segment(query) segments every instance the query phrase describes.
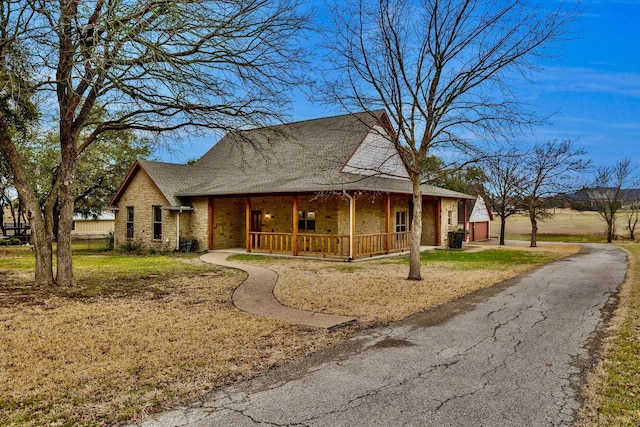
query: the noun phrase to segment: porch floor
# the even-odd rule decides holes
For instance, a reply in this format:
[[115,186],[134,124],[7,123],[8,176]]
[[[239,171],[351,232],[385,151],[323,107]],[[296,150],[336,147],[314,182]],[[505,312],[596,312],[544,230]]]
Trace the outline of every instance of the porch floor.
[[[304,255],[293,256],[292,254],[282,253],[271,253],[254,251],[249,254],[254,255],[300,259],[320,260],[331,261],[347,261],[346,258],[338,256],[328,256],[324,257]],[[410,252],[408,250],[403,252],[395,252],[390,254],[386,254],[369,256],[363,256],[351,261],[352,262],[360,262],[406,255]],[[211,250],[208,252],[215,253],[244,254],[248,254],[247,253],[245,248],[230,248],[226,249]],[[421,246],[420,251],[433,250],[443,246]]]

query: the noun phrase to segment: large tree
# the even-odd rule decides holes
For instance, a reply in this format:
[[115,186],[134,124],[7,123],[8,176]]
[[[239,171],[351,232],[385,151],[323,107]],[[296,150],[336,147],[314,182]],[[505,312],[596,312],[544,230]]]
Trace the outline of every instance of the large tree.
[[582,186],[581,174],[587,171],[591,162],[585,159],[586,151],[576,146],[572,140],[565,140],[559,141],[555,140],[536,144],[533,149],[524,159],[525,167],[524,173],[526,178],[522,186],[523,206],[529,217],[531,225],[530,247],[537,247],[538,220],[542,220],[552,215],[546,208],[547,202],[559,193],[571,192]]
[[339,103],[349,111],[387,109],[395,131],[388,137],[396,147],[409,174],[412,184],[414,213],[412,217],[409,279],[420,280],[420,241],[422,230],[422,183],[424,160],[438,151],[453,150],[475,156],[474,142],[489,136],[511,136],[536,119],[517,100],[508,79],[521,72],[526,73],[532,70],[531,61],[546,46],[560,39],[565,25],[572,15],[567,10],[551,10],[528,1],[460,0],[443,1],[435,0],[342,0],[336,3],[332,11],[334,23],[330,42],[333,53],[334,68],[328,75],[329,101]]
[[[298,37],[308,21],[295,0],[142,0],[138,1],[118,0],[5,0],[2,5],[0,46],[8,46],[21,52],[32,71],[28,74],[14,68],[7,50],[0,51],[1,73],[26,83],[24,92],[12,91],[16,100],[34,94],[48,117],[57,117],[54,126],[60,145],[60,165],[54,176],[51,197],[41,206],[37,199],[20,154],[19,141],[6,132],[0,136],[0,149],[11,166],[17,189],[32,215],[31,221],[36,255],[36,282],[42,285],[54,283],[52,271],[51,238],[54,206],[59,207],[59,223],[56,279],[59,284],[74,285],[70,239],[76,191],[75,173],[79,156],[106,133],[128,129],[158,135],[203,129],[232,130],[248,125],[258,125],[277,119],[288,103],[288,90],[304,81],[300,66],[304,60]],[[0,132],[7,128],[0,120]]]

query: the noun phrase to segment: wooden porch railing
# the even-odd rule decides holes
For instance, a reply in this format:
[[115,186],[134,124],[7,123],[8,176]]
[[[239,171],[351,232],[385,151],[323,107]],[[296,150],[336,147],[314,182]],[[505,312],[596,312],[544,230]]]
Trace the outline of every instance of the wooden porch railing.
[[[357,235],[356,238],[356,249],[355,247],[356,256],[369,256],[383,254],[387,253],[387,233],[374,233],[376,234]],[[388,248],[389,252],[395,252],[408,250],[410,246],[410,231],[405,232],[396,232],[390,233],[390,239]]]
[[253,250],[270,252],[270,254],[274,252],[288,252],[293,253],[293,234],[291,233],[256,232],[250,232],[250,248]]
[[391,233],[390,252],[404,251],[410,249],[411,231],[406,231],[404,232],[395,232]]
[[[349,235],[300,233],[298,237],[298,254],[310,254],[323,257],[330,256],[349,257]],[[272,253],[294,253],[293,240],[293,233],[255,232],[250,232],[250,250]],[[357,235],[355,239],[355,257],[369,256],[387,253],[387,233],[377,233],[375,234]],[[390,232],[389,252],[397,252],[409,249],[410,239],[410,232]]]
[[349,257],[349,241],[350,239],[348,235],[313,234],[299,234],[298,239],[299,245],[298,249],[300,254],[310,254],[321,255],[322,257],[331,256]]

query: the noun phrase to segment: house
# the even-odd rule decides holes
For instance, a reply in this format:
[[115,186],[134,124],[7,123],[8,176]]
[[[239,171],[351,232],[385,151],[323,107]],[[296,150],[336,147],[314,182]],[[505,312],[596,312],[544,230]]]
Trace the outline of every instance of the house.
[[468,228],[469,232],[469,241],[477,241],[489,239],[491,233],[490,226],[493,216],[491,210],[485,201],[481,196],[477,196],[476,200],[470,215]]
[[616,201],[620,204],[620,209],[637,209],[640,204],[640,189],[617,189],[614,187],[593,187],[591,188],[583,188],[573,193],[565,194],[564,198],[572,209],[579,210],[596,210],[604,204]]
[[[118,246],[134,239],[146,246],[180,250],[188,242],[204,250],[243,248],[248,252],[286,253],[296,255],[334,256],[353,259],[360,257],[408,250],[412,215],[412,190],[408,175],[394,147],[384,136],[393,131],[384,110],[373,113],[364,113],[324,118],[231,133],[225,136],[195,163],[186,165],[139,160],[133,166],[111,202],[115,215],[115,242]],[[446,246],[447,231],[457,228],[457,201],[473,197],[433,186],[423,186],[423,220],[422,245]]]

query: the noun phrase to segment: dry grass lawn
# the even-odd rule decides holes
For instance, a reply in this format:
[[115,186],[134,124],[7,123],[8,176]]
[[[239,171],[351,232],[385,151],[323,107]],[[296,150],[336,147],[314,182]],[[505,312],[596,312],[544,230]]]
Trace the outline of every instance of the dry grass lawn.
[[[534,267],[536,265],[521,265],[504,269],[498,267],[475,269],[468,271],[460,270],[460,266],[445,262],[423,264],[421,273],[423,281],[407,281],[408,265],[390,260],[349,264],[332,263],[328,265],[311,260],[293,260],[272,263],[268,266],[279,274],[279,280],[274,292],[277,299],[288,306],[313,311],[354,316],[364,323],[378,323],[403,319],[413,313],[436,306],[465,294],[481,289],[515,276]],[[556,258],[575,253],[579,248],[575,245],[542,245],[537,248],[510,245],[509,249],[525,250],[532,253],[544,254]]]
[[[285,259],[247,260],[265,265],[279,273],[276,297],[291,307],[356,316],[361,321],[355,326],[332,332],[289,325],[240,312],[230,302],[231,294],[244,277],[243,273],[213,267],[202,273],[176,276],[154,282],[153,291],[133,293],[107,293],[86,297],[26,292],[17,300],[0,299],[0,425],[22,426],[37,425],[110,425],[119,421],[136,419],[234,380],[247,377],[337,342],[357,328],[399,319],[518,274],[534,265],[506,269],[486,267],[471,272],[451,263],[430,264],[424,269],[422,282],[405,281],[408,267],[394,259],[349,263]],[[574,253],[579,249],[572,245],[542,245],[533,251],[557,258]],[[29,285],[17,273],[11,280],[12,289],[25,289]],[[0,258],[0,274],[11,270]],[[515,246],[520,250],[529,251],[527,246]]]

